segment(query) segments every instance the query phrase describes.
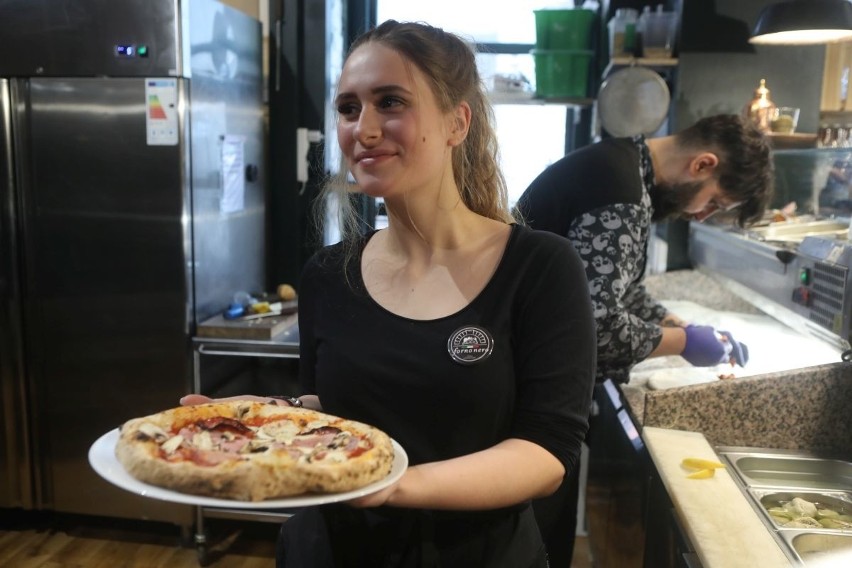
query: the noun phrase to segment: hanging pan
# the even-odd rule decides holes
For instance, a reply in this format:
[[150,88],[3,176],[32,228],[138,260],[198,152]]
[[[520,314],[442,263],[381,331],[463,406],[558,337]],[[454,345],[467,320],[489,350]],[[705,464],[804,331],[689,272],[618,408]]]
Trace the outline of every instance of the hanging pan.
[[659,74],[645,67],[632,66],[612,73],[602,84],[597,98],[598,110],[601,125],[612,137],[622,137],[640,135],[649,135],[657,131],[666,119],[670,104],[670,92],[665,82]]

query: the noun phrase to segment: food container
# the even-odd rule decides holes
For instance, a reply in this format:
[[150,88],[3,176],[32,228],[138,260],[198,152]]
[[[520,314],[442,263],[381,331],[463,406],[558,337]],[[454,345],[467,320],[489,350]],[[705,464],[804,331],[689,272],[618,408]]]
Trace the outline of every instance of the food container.
[[536,83],[535,95],[540,98],[566,98],[587,97],[590,66],[595,52],[590,50],[544,50],[536,49],[531,52],[534,58]]
[[627,56],[633,55],[636,47],[636,29],[638,16],[638,12],[634,9],[628,8],[618,8],[614,17],[608,22],[609,44],[609,52],[611,58]]
[[574,9],[550,9],[534,10],[536,29],[536,50],[587,50],[592,48],[592,30],[596,12],[591,10],[576,8]]
[[655,12],[646,11],[642,15],[638,24],[642,39],[642,56],[648,58],[671,58],[673,53],[676,32],[677,18],[675,12],[663,12],[661,4]]
[[[734,479],[744,492],[753,508],[758,511],[764,524],[796,566],[824,568],[838,566],[852,566],[852,531],[845,524],[852,516],[852,462],[831,456],[822,456],[805,451],[731,447],[721,447],[716,449],[724,462],[728,463]],[[783,510],[789,506],[795,511],[806,513],[810,507],[813,522],[787,523],[783,517]],[[845,522],[835,525],[824,521],[833,516]],[[796,504],[793,500],[801,500],[805,504]]]

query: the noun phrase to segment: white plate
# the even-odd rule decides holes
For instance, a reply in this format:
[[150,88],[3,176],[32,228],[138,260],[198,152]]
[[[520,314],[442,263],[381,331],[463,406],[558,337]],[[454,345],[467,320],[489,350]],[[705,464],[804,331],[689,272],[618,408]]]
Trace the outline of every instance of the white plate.
[[395,455],[390,474],[385,478],[357,490],[339,493],[325,494],[307,494],[285,498],[260,501],[241,501],[200,496],[182,493],[148,484],[140,481],[130,475],[118,461],[114,452],[119,435],[117,428],[100,437],[90,448],[88,456],[91,465],[95,472],[114,485],[141,496],[172,502],[199,506],[247,509],[270,509],[297,508],[350,500],[374,493],[394,483],[402,476],[408,465],[408,455],[396,441],[392,440]]

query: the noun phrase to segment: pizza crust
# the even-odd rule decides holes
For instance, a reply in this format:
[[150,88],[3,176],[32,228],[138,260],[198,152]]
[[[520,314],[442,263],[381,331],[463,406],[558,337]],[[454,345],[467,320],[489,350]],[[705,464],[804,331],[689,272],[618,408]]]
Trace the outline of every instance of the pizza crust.
[[[393,446],[387,434],[372,426],[312,410],[250,401],[233,401],[175,408],[156,414],[127,421],[121,428],[115,451],[117,459],[133,477],[147,483],[185,493],[236,500],[257,501],[309,493],[335,493],[355,490],[382,479],[390,473],[394,457]],[[205,420],[219,418],[232,419],[255,428],[272,420],[289,420],[308,436],[312,430],[326,426],[350,433],[363,442],[357,453],[329,447],[327,451],[321,445],[308,449],[286,451],[283,439],[293,435],[294,428],[279,428],[278,438],[268,444],[263,443],[266,431],[250,434],[261,451],[221,452],[207,452],[190,440],[172,440],[184,428]],[[163,450],[164,442],[181,448],[179,456]],[[197,463],[189,455],[206,457]]]

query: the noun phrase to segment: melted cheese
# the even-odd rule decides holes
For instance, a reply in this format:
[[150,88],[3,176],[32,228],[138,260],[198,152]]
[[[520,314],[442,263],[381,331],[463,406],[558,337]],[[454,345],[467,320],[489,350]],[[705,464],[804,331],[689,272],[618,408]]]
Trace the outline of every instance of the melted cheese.
[[[246,435],[224,429],[213,432],[206,430],[195,430],[189,440],[181,435],[175,435],[162,444],[162,450],[171,456],[182,444],[185,449],[195,449],[205,452],[213,452],[230,454],[236,459],[250,453],[278,451],[285,451],[300,461],[323,461],[335,463],[342,463],[349,459],[354,447],[368,448],[369,444],[362,441],[356,446],[351,441],[352,434],[346,430],[333,434],[310,434],[299,438],[300,433],[304,434],[330,425],[327,420],[315,420],[301,427],[296,423],[286,420],[271,420],[259,426],[247,426],[253,433]],[[239,438],[249,438],[244,445],[231,443]],[[315,437],[316,442],[310,445]],[[155,434],[152,429],[150,435]],[[193,429],[197,427],[186,426]]]
[[157,440],[163,440],[169,437],[166,431],[154,424],[150,422],[142,422],[139,426],[140,431],[148,436]]
[[181,444],[183,443],[184,439],[181,435],[176,435],[171,438],[162,444],[161,448],[165,453],[170,454],[174,453]]
[[255,433],[258,438],[272,440],[284,443],[291,443],[294,438],[299,434],[300,430],[299,426],[293,422],[286,420],[277,420],[265,424],[259,428],[251,428]]
[[210,451],[214,449],[212,438],[210,432],[206,430],[202,430],[192,436],[192,444],[199,449],[207,451]]

